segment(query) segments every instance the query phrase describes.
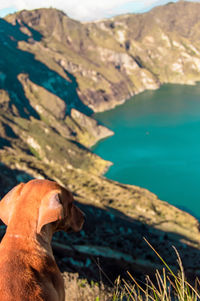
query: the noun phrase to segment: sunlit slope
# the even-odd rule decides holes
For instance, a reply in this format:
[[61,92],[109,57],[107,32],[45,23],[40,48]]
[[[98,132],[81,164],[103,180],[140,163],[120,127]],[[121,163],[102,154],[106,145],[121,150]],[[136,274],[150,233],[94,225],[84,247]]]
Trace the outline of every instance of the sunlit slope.
[[[162,246],[161,255],[170,259],[170,246],[174,243],[183,253],[183,258],[187,268],[195,270],[197,265],[195,258],[199,256],[200,235],[198,221],[190,215],[160,200],[153,194],[142,188],[120,184],[106,179],[101,176],[110,164],[92,153],[88,148],[102,138],[109,136],[113,133],[91,118],[92,111],[102,111],[121,103],[130,96],[147,89],[155,89],[165,82],[191,83],[199,79],[199,58],[198,26],[200,17],[196,13],[200,7],[197,3],[178,3],[155,9],[149,13],[141,15],[126,15],[94,23],[82,23],[72,20],[61,12],[54,9],[42,9],[31,11],[23,11],[0,20],[0,124],[1,196],[17,183],[35,177],[53,179],[64,185],[69,187],[87,215],[87,223],[84,231],[68,239],[77,245],[82,253],[94,252],[94,256],[108,257],[115,252],[119,269],[125,268],[122,262],[129,263],[140,270],[141,266],[151,269],[155,266],[143,240],[143,236],[148,236],[152,243]],[[188,29],[182,31],[181,23],[184,18],[191,18],[192,22],[186,21]],[[57,236],[58,242],[65,243],[65,237]],[[187,254],[194,254],[194,259],[188,260]],[[167,20],[170,20],[171,27],[167,26]],[[92,265],[86,268],[94,270]],[[63,266],[68,262],[63,260]]]
[[81,101],[95,111],[101,111],[113,107],[133,95],[147,89],[156,89],[163,83],[186,83],[191,84],[200,79],[200,51],[199,36],[200,18],[199,13],[200,3],[180,2],[177,3],[170,3],[164,6],[158,7],[147,13],[135,15],[134,14],[124,15],[110,19],[91,23],[82,23],[71,19],[61,12],[53,9],[43,9],[31,11],[25,11],[6,17],[7,21],[17,25],[21,31],[28,36],[27,41],[22,40],[19,44],[19,48],[34,54],[36,58],[61,76],[66,77],[68,72],[76,78],[77,91]]

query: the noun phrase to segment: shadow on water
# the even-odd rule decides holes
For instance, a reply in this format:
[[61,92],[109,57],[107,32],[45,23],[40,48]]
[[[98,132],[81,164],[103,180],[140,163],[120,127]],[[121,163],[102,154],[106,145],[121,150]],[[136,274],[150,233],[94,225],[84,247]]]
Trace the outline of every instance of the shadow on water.
[[76,90],[78,87],[75,77],[69,73],[65,71],[69,79],[70,80],[65,79],[56,72],[48,68],[46,65],[35,59],[34,55],[28,52],[18,49],[18,42],[23,41],[33,43],[42,39],[42,35],[25,24],[24,25],[32,33],[32,38],[22,32],[21,32],[19,24],[13,25],[7,22],[3,19],[0,19],[0,89],[5,89],[9,94],[11,100],[10,109],[12,108],[12,104],[15,105],[21,117],[26,118],[33,116],[39,119],[39,116],[26,97],[24,92],[23,87],[18,78],[21,73],[27,74],[32,82],[44,88],[55,95],[61,98],[66,104],[66,110],[65,114],[69,113],[72,107],[76,108],[84,113],[89,115],[93,112],[88,107],[83,104],[78,95]]
[[185,211],[192,215],[193,216],[197,219],[198,219],[199,223],[200,222],[200,218],[199,211],[197,212],[198,211],[194,212],[194,211],[189,209],[185,206],[182,205],[182,206],[175,204],[175,207],[179,208],[180,210]]
[[[138,279],[144,279],[145,274],[153,275],[156,269],[162,269],[162,265],[160,260],[143,239],[144,237],[148,240],[171,267],[177,269],[177,258],[172,246],[176,247],[182,260],[187,275],[192,281],[195,275],[199,275],[200,259],[200,250],[184,243],[184,240],[190,242],[188,239],[183,236],[173,233],[161,231],[129,217],[117,210],[109,207],[104,209],[89,205],[78,203],[77,204],[86,215],[86,221],[82,230],[78,233],[71,233],[59,232],[54,235],[53,240],[53,248],[56,260],[61,270],[74,273],[78,272],[80,276],[97,282],[101,280],[105,283],[111,285],[118,275],[127,278],[127,269],[132,275]],[[0,178],[0,196],[2,197],[14,186],[21,181],[25,182],[33,178],[29,174],[19,170],[12,170],[2,163],[0,166],[1,171]]]

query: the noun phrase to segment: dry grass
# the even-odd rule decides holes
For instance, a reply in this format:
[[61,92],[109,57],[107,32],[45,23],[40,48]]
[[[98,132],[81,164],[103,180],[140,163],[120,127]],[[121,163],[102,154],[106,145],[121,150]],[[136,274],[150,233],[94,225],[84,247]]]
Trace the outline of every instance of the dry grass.
[[80,279],[77,274],[64,273],[63,276],[64,276],[65,286],[65,301],[109,301],[113,300],[112,295],[113,297],[113,294],[110,289],[107,288],[102,284],[97,283],[93,282],[89,283],[88,281],[84,279]]
[[117,298],[112,300],[118,301],[123,300],[132,301],[195,301],[200,300],[200,282],[197,278],[193,287],[186,279],[183,266],[178,252],[175,247],[173,247],[176,253],[179,267],[179,271],[175,274],[166,262],[151,245],[145,238],[145,240],[152,249],[164,264],[163,272],[156,271],[155,276],[156,281],[152,281],[147,275],[146,279],[146,283],[141,285],[134,279],[129,272],[130,281],[128,282],[124,280],[122,282],[124,287],[121,293],[117,287],[116,291]]
[[162,272],[156,270],[154,282],[147,275],[146,282],[141,284],[134,279],[130,273],[128,273],[130,280],[121,280],[120,277],[115,281],[115,285],[112,290],[107,288],[103,284],[93,283],[93,282],[89,284],[87,280],[78,279],[78,274],[70,274],[64,273],[65,284],[66,288],[66,297],[65,301],[137,301],[196,301],[200,300],[200,282],[197,278],[193,286],[187,281],[179,254],[175,248],[174,249],[176,253],[179,267],[179,271],[175,273],[151,245],[148,241],[146,241],[160,259],[164,265]]

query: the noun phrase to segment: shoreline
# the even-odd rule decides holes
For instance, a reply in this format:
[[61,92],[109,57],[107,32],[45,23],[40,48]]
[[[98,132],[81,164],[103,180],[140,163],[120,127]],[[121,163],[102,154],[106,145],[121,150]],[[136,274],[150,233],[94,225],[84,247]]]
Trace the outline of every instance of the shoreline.
[[[112,149],[113,144],[108,142],[106,147],[102,149],[105,151],[100,150],[98,155],[102,158],[104,159],[103,153],[105,155],[107,150],[107,156],[106,156],[113,164],[108,166],[105,170],[102,176],[109,180],[112,180],[116,182],[125,184],[126,185],[136,185],[142,188],[146,187],[145,188],[157,195],[159,195],[159,199],[162,199],[166,201],[176,207],[191,214],[197,218],[199,221],[199,217],[195,215],[195,210],[190,210],[190,208],[187,209],[186,200],[188,196],[189,192],[185,196],[180,196],[178,201],[178,196],[175,192],[174,196],[169,193],[168,192],[163,190],[163,192],[160,190],[159,185],[157,190],[155,189],[155,185],[151,185],[151,181],[148,187],[148,185],[145,186],[146,181],[143,181],[143,185],[140,183],[142,178],[135,181],[133,180],[137,177],[136,176],[130,181],[131,178],[125,177],[125,179],[122,177],[113,176],[114,172],[115,174],[115,169],[110,173],[110,177],[106,175],[108,172],[111,166],[115,164],[120,168],[120,163],[123,167],[123,159],[121,163],[116,161],[112,155],[108,156],[108,154],[111,152],[108,150]],[[183,103],[190,103],[190,99],[188,99],[188,95],[192,94],[192,90],[194,93],[193,98],[191,98],[191,105],[193,104],[192,100],[194,97],[195,101],[198,97],[199,85],[198,87],[199,82],[195,82],[195,85],[191,85],[186,84],[182,85],[174,83],[169,83],[163,84],[160,88],[164,87],[164,93],[167,93],[168,89],[169,89],[169,93],[175,93],[176,88],[180,87],[180,91],[176,93],[184,93],[184,95],[186,91],[187,96],[183,99]],[[100,119],[100,123],[104,124],[104,120],[105,122],[109,120],[110,116],[108,113],[101,121]],[[149,95],[151,95],[151,93],[143,96],[137,100],[139,106],[140,99],[141,100],[145,100],[145,98]],[[134,119],[135,114],[131,112],[131,106],[127,106],[127,111],[128,109],[130,111],[129,118],[132,114]],[[98,143],[100,143],[104,140],[100,141],[92,148],[92,152],[96,153],[95,152],[95,148],[98,147]],[[193,204],[198,196],[198,194],[193,193],[195,194],[190,196],[194,199],[194,200]],[[120,115],[120,109],[116,113],[117,119]],[[157,98],[159,98],[163,95],[161,92]],[[116,138],[114,143],[115,147],[117,145]],[[186,176],[184,171],[184,181],[186,178]],[[182,200],[182,204],[181,205],[179,201],[180,199]],[[179,187],[179,182],[177,182],[177,187]],[[112,126],[108,121],[107,125],[108,123],[111,127]],[[180,94],[180,98],[179,102],[182,98]],[[94,114],[93,118],[97,117]],[[114,128],[113,126],[114,131],[116,130],[115,126]],[[173,184],[172,186],[172,193],[173,191]],[[131,99],[127,99],[128,102]],[[134,101],[130,102],[134,104]],[[174,115],[177,115],[176,111]],[[124,117],[122,117],[122,120],[124,120]],[[168,87],[168,86],[172,88],[171,89],[169,88]],[[193,90],[193,86],[194,86],[194,90]],[[126,113],[126,109],[124,109],[125,111]],[[137,116],[137,112],[136,110],[136,114]],[[114,115],[115,117],[115,113],[113,113]],[[119,122],[119,126],[120,128],[120,124]],[[196,181],[195,184],[193,185],[196,185]],[[191,86],[191,88],[188,87]],[[197,88],[195,88],[196,85]],[[106,139],[110,137],[105,138]],[[165,170],[162,171],[165,172]],[[123,113],[123,108],[122,111]],[[147,112],[148,114],[148,109]],[[112,116],[112,112],[111,115]]]

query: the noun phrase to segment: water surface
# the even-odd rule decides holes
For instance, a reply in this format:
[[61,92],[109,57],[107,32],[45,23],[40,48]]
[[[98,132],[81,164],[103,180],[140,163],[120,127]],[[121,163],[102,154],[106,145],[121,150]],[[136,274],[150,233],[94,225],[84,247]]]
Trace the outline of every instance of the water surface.
[[115,135],[97,144],[94,148],[94,152],[105,159],[113,162],[114,164],[105,175],[108,178],[124,183],[137,185],[148,189],[158,195],[159,198],[186,210],[200,217],[200,84],[195,86],[165,85],[156,91],[147,91],[127,101],[125,104],[107,112],[95,114],[96,119],[114,131]]

